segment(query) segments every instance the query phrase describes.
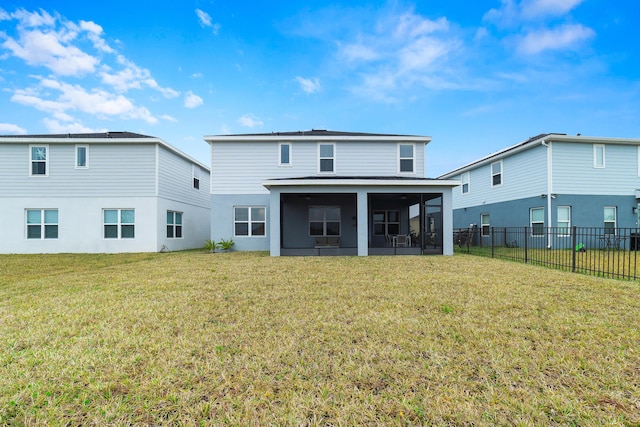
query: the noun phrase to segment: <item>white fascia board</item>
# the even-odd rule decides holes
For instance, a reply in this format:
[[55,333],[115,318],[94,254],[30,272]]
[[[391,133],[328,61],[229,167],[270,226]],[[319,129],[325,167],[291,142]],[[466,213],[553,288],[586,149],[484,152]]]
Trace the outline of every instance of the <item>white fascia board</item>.
[[241,136],[229,135],[227,136],[204,136],[205,141],[209,143],[220,142],[258,142],[309,141],[313,142],[334,141],[367,142],[420,142],[426,145],[433,139],[429,136],[338,136],[329,136],[285,135],[253,135]]
[[605,137],[578,136],[560,135],[552,135],[546,138],[547,141],[566,142],[581,143],[604,144],[629,145],[640,145],[640,138],[627,138]]
[[441,180],[437,179],[431,180],[416,180],[374,179],[281,179],[277,180],[269,180],[262,183],[265,188],[276,187],[306,187],[313,186],[317,187],[340,186],[350,187],[359,186],[388,186],[399,187],[403,186],[408,187],[440,187],[451,188],[461,185],[460,181],[456,180]]

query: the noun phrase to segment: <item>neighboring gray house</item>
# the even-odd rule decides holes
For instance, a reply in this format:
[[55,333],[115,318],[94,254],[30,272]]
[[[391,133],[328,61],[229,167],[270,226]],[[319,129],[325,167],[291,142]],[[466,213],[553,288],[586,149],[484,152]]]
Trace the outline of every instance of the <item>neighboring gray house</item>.
[[0,253],[64,253],[155,252],[163,249],[174,250],[201,247],[210,234],[210,169],[158,138],[127,132],[107,132],[102,133],[10,136],[0,136],[0,216],[2,223],[0,230]]
[[211,236],[213,240],[234,238],[236,250],[268,250],[272,256],[285,255],[344,255],[453,253],[451,238],[452,229],[451,198],[452,188],[460,183],[454,181],[425,178],[425,146],[432,138],[423,136],[393,135],[312,130],[299,132],[208,136],[204,138],[211,146],[212,185],[211,190]]
[[481,230],[481,235],[488,239],[490,227],[530,226],[534,237],[545,237],[542,227],[559,227],[566,231],[572,226],[606,228],[608,234],[615,234],[618,228],[636,228],[638,224],[640,189],[640,139],[609,138],[581,136],[570,136],[563,134],[542,134],[444,174],[439,178],[459,180],[462,184],[453,191],[454,228],[463,228],[475,223]]

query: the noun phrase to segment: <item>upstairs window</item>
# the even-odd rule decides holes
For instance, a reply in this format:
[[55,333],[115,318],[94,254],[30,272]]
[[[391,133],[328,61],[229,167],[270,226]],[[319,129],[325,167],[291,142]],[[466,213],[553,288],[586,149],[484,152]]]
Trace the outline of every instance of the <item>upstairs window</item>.
[[399,144],[398,148],[399,162],[399,173],[414,173],[415,159],[414,154],[415,148],[413,144]]
[[197,165],[193,165],[193,188],[195,189],[199,189],[200,187],[200,169]]
[[536,208],[530,208],[530,216],[531,236],[544,236],[544,208],[540,207]]
[[280,143],[279,146],[279,161],[278,165],[281,166],[291,166],[291,148],[292,148],[290,143]]
[[88,146],[84,145],[76,145],[76,166],[74,166],[78,169],[87,169],[88,167]]
[[167,211],[167,238],[182,238],[182,217],[183,213],[175,211]]
[[491,186],[493,187],[502,185],[502,161],[498,161],[491,164]]
[[605,168],[605,146],[601,144],[594,144],[593,147],[593,167],[596,168]]
[[38,146],[30,146],[30,176],[48,176],[48,146],[44,145]]
[[322,144],[322,143],[318,145],[318,156],[319,160],[318,169],[319,173],[335,173],[335,144]]
[[27,239],[58,239],[58,209],[29,209],[26,211],[27,221]]
[[469,193],[470,187],[470,182],[469,184],[470,179],[469,172],[464,172],[461,177],[462,185],[461,190],[462,194],[466,194]]
[[605,235],[616,235],[616,207],[604,207],[604,223]]
[[103,221],[104,239],[116,239],[135,238],[135,210],[131,209],[103,209]]

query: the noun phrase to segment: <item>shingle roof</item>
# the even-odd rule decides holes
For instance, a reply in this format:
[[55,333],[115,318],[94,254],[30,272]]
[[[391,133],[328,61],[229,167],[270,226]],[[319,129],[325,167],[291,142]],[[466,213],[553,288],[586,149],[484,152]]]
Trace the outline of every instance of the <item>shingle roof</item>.
[[390,137],[396,136],[397,137],[402,137],[417,136],[415,135],[389,134],[375,133],[353,132],[334,131],[317,129],[314,129],[305,131],[283,132],[260,133],[246,134],[218,135],[221,136],[339,136],[362,136],[367,137],[367,136]]
[[126,139],[147,138],[154,138],[156,137],[125,131],[107,131],[109,132],[93,133],[76,133],[54,134],[37,134],[15,135],[0,135],[0,138],[57,138],[62,139],[66,138],[73,139],[97,139],[120,138]]

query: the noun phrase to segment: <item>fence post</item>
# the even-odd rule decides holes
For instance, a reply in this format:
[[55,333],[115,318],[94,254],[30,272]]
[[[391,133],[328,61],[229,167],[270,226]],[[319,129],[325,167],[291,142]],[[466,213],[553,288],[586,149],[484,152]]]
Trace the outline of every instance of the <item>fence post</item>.
[[524,243],[525,257],[524,262],[527,263],[528,263],[528,226],[525,226],[524,229]]
[[494,253],[495,243],[494,245],[495,240],[494,236],[495,232],[495,227],[492,226],[490,229],[491,229],[491,257],[494,258]]
[[576,233],[577,227],[574,225],[572,228],[572,272],[575,272],[576,267],[577,237]]

